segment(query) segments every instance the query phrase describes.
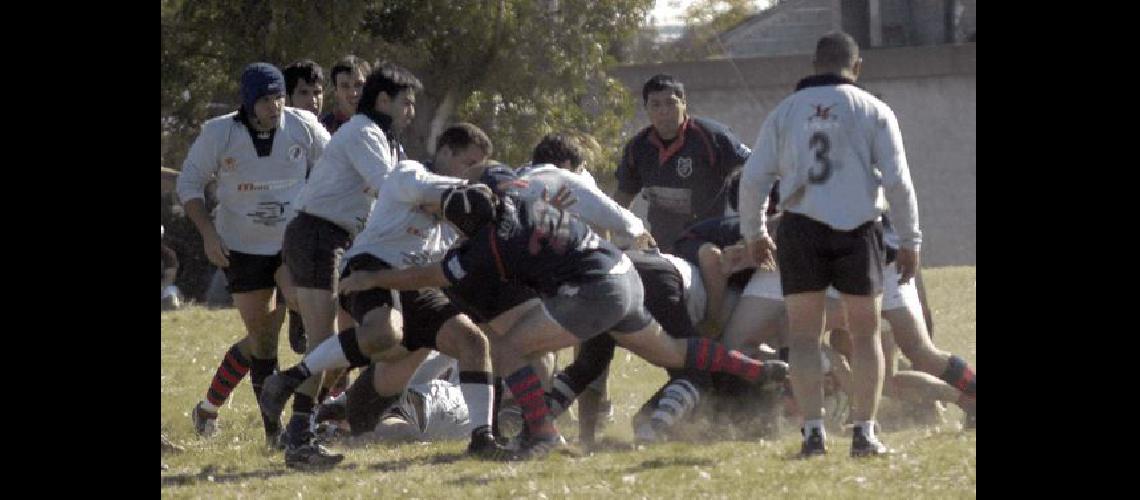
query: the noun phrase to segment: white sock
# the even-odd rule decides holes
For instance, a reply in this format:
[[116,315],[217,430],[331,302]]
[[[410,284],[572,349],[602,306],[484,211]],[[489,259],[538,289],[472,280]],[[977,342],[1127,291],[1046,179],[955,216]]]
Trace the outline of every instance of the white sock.
[[856,427],[861,429],[863,436],[869,439],[875,439],[874,425],[874,421],[860,421],[855,423]]
[[482,426],[491,426],[491,413],[493,401],[493,385],[481,383],[460,383],[460,389],[462,394],[467,405],[472,429]]
[[218,408],[212,404],[207,400],[201,400],[201,407],[205,410],[214,413],[218,413]]
[[321,343],[310,353],[302,359],[305,364],[313,374],[337,368],[346,368],[351,366],[344,353],[337,335],[333,335]]
[[804,434],[803,438],[806,440],[811,436],[813,429],[818,429],[821,438],[826,439],[826,434],[822,419],[818,419],[806,420],[805,418],[803,426]]

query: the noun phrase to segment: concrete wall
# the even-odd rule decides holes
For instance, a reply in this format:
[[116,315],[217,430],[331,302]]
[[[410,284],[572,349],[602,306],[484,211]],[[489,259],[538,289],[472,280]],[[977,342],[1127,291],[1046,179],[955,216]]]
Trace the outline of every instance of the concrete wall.
[[[926,266],[976,265],[976,44],[962,44],[868,50],[863,52],[864,64],[860,84],[880,96],[893,108],[899,119],[913,179],[916,185],[925,240],[923,258]],[[792,92],[797,81],[811,72],[810,56],[787,56],[771,58],[759,58],[726,60],[618,67],[613,72],[639,101],[643,83],[655,73],[671,73],[685,83],[689,109],[692,114],[717,120],[730,126],[746,144],[754,144],[761,123],[771,109]],[[628,134],[649,124],[643,107],[639,106],[636,116],[626,129]]]
[[[893,47],[943,44],[950,41],[946,32],[948,15],[957,19],[957,31],[953,35],[956,42],[965,42],[976,29],[976,0],[957,0],[953,2],[945,0],[786,0],[777,6],[758,15],[722,35],[726,51],[732,57],[771,57],[800,54],[811,54],[819,37],[832,30],[841,29],[853,36],[861,47]],[[954,4],[955,13],[946,12]]]
[[770,56],[811,53],[820,35],[839,27],[836,0],[790,0],[763,14],[756,20],[725,35],[723,41],[728,53],[734,57],[763,55]]

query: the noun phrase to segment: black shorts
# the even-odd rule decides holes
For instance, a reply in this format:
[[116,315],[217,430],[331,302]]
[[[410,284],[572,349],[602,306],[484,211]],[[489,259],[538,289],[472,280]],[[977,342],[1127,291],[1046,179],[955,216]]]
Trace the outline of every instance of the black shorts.
[[276,287],[275,274],[282,263],[281,252],[271,255],[259,255],[230,251],[228,256],[229,266],[223,269],[227,282],[226,290],[231,294],[244,293],[267,289],[272,289]]
[[338,268],[345,251],[352,244],[352,238],[349,232],[328,220],[300,211],[297,216],[288,224],[285,231],[282,255],[296,286],[300,287],[327,290],[332,290]]
[[686,294],[682,276],[672,262],[655,252],[633,251],[627,253],[642,281],[644,294],[644,305],[669,336],[677,338],[699,337],[690,317],[686,304]]
[[540,297],[533,289],[520,284],[497,281],[489,283],[477,283],[473,280],[465,280],[456,285],[442,290],[457,308],[479,323],[489,322],[503,313],[531,299]]
[[836,230],[823,223],[797,213],[785,212],[783,219],[777,230],[777,247],[776,256],[784,296],[798,293],[823,291],[831,284],[841,293],[860,296],[879,295],[883,292],[882,273],[884,253],[882,224],[875,221],[868,222],[850,231]]
[[[401,344],[411,351],[422,348],[436,349],[436,338],[440,329],[445,322],[461,313],[439,289],[431,288],[398,292],[403,318],[403,334]],[[393,306],[393,291],[381,288],[376,288],[361,292],[340,294],[340,306],[358,323],[362,323],[366,313],[382,306]],[[371,271],[376,270],[393,269],[388,263],[371,254],[360,254],[351,257],[341,278],[347,277],[355,270]]]

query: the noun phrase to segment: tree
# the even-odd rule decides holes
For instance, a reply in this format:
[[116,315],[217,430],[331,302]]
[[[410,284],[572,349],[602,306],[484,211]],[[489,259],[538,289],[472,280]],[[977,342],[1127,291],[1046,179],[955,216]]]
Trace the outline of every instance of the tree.
[[657,41],[657,30],[645,29],[637,36],[627,40],[621,47],[622,60],[631,63],[652,63],[700,60],[725,56],[725,50],[719,39],[720,36],[764,9],[769,9],[779,4],[779,0],[698,0],[687,7],[684,14],[685,24],[684,31],[680,37],[671,41]]
[[689,6],[686,10],[686,30],[684,35],[673,44],[672,56],[677,60],[698,60],[723,56],[726,52],[719,40],[721,34],[736,26],[757,12],[756,0],[701,0]]
[[471,121],[490,133],[498,158],[514,165],[524,162],[543,133],[571,128],[594,135],[616,158],[622,124],[632,116],[632,99],[620,84],[606,73],[615,62],[612,48],[638,31],[653,0],[424,0],[309,2],[301,0],[243,1],[202,0],[193,2],[170,0],[162,2],[162,122],[164,166],[179,167],[199,125],[207,118],[237,108],[237,76],[246,63],[264,60],[281,66],[306,56],[326,67],[349,52],[370,60],[388,60],[410,68],[423,82],[426,90],[417,96],[417,118],[403,140],[413,158],[426,158],[439,131],[449,122]]

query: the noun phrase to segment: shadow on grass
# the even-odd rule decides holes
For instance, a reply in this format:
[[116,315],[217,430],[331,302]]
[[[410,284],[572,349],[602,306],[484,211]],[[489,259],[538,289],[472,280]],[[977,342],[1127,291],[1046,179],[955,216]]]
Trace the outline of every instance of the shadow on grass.
[[442,454],[429,456],[420,458],[393,460],[377,463],[369,466],[370,470],[382,472],[400,472],[417,465],[436,465],[449,464],[469,458],[465,453],[452,453],[450,454]]
[[598,454],[621,453],[633,451],[637,451],[637,445],[632,442],[619,440],[611,437],[604,437],[592,444],[586,445],[579,444],[585,453],[590,454]]
[[689,457],[670,457],[668,458],[658,458],[644,461],[637,465],[625,469],[626,473],[640,472],[653,469],[681,466],[714,466],[718,463],[715,460]]
[[218,483],[228,483],[239,482],[251,479],[267,479],[275,477],[297,474],[316,473],[322,473],[335,471],[356,470],[359,466],[355,464],[339,465],[325,470],[296,470],[283,467],[277,469],[222,473],[217,471],[215,466],[206,466],[198,474],[179,474],[163,475],[161,479],[163,487],[174,486],[185,486],[203,482]]
[[[481,486],[497,481],[510,480],[519,480],[521,476],[510,474],[506,474],[491,476],[486,474],[480,475],[469,474],[454,478],[444,483],[453,486],[472,486],[476,485]],[[553,474],[549,471],[541,470],[529,472],[525,475],[525,479],[538,480],[553,478]]]

